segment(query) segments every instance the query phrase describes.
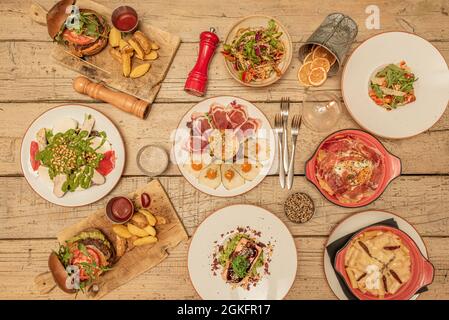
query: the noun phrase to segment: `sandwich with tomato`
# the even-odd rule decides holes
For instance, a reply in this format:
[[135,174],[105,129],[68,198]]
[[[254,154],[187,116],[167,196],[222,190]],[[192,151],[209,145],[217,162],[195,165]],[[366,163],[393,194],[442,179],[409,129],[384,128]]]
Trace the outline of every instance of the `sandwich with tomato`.
[[51,253],[48,262],[49,268],[56,283],[62,290],[68,293],[74,293],[86,290],[96,283],[101,275],[111,269],[112,266],[116,259],[115,248],[102,232],[97,229],[92,229],[83,232],[68,240],[63,244],[60,245],[59,250]]
[[87,9],[79,8],[79,12],[74,13],[66,9],[75,4],[76,0],[62,0],[52,7],[47,14],[47,25],[49,35],[57,42],[66,46],[71,53],[79,57],[94,55],[102,50],[108,44],[108,36],[110,28],[105,18],[93,10]]

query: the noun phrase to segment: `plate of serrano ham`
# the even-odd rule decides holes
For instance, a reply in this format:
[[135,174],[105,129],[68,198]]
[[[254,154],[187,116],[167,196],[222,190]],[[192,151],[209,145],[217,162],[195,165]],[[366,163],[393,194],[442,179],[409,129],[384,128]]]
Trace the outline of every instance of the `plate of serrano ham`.
[[240,300],[245,299],[255,300],[272,299],[283,299],[289,291],[295,279],[297,268],[297,253],[294,239],[286,226],[277,216],[262,208],[251,205],[238,204],[226,207],[211,214],[200,224],[192,238],[188,254],[188,265],[189,275],[193,286],[201,298],[208,299]]
[[359,207],[367,205],[377,199],[383,192],[391,181],[401,174],[401,163],[400,159],[389,153],[377,139],[368,133],[360,130],[342,130],[334,133],[323,140],[312,157],[306,164],[306,176],[330,202],[345,207]]
[[182,119],[175,133],[174,142],[174,158],[182,174],[194,187],[203,192],[214,196],[227,197],[238,195],[247,192],[260,183],[269,172],[274,161],[275,149],[274,135],[269,122],[263,113],[253,104],[240,98],[229,96],[221,96],[204,100],[195,105]]

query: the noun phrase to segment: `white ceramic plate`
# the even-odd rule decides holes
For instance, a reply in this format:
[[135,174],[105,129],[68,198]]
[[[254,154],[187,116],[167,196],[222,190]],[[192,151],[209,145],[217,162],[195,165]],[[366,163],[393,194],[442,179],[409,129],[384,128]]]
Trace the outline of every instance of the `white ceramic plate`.
[[284,45],[286,50],[283,59],[279,65],[279,69],[281,70],[281,77],[274,74],[270,77],[266,79],[257,81],[245,82],[241,80],[237,71],[233,67],[232,63],[227,60],[223,57],[227,70],[234,79],[245,86],[256,87],[263,87],[272,84],[280,79],[286,72],[291,62],[293,49],[291,38],[286,28],[276,19],[272,17],[264,15],[250,15],[242,19],[235,24],[228,33],[225,39],[224,43],[229,44],[234,40],[239,29],[244,28],[250,28],[267,27],[270,19],[273,19],[276,23],[280,31],[283,33],[280,38]]
[[[218,97],[210,98],[202,101],[195,105],[182,119],[175,134],[174,141],[174,159],[184,177],[197,189],[210,195],[222,197],[230,197],[242,194],[252,189],[260,183],[270,171],[274,161],[276,145],[272,128],[268,120],[262,112],[252,103],[243,99],[231,96],[220,96]],[[225,106],[235,100],[239,104],[245,105],[247,108],[248,116],[252,118],[258,118],[261,122],[261,126],[257,133],[257,137],[263,139],[267,139],[270,146],[270,158],[262,163],[263,167],[259,175],[252,181],[247,181],[240,187],[228,191],[222,184],[216,189],[208,187],[199,183],[197,178],[185,169],[183,165],[189,153],[184,147],[186,139],[188,138],[189,131],[187,127],[187,122],[191,120],[191,115],[196,112],[207,112],[211,104],[215,102]]]
[[[58,205],[72,207],[86,205],[94,202],[104,197],[112,190],[119,180],[123,172],[125,161],[125,151],[123,141],[119,132],[113,123],[101,113],[91,108],[82,105],[70,104],[59,106],[49,110],[38,117],[29,127],[22,141],[21,152],[21,164],[22,170],[26,179],[32,188],[42,197],[48,201]],[[37,132],[42,128],[52,128],[56,121],[62,118],[67,117],[75,119],[80,123],[83,122],[85,114],[91,114],[95,119],[94,130],[102,131],[106,132],[108,141],[110,142],[115,153],[116,158],[115,167],[111,173],[106,176],[106,182],[102,185],[95,185],[88,189],[84,190],[66,193],[63,197],[59,198],[52,193],[53,184],[38,177],[38,174],[31,168],[30,159],[30,144],[35,138]]]
[[[448,67],[443,57],[433,45],[421,37],[406,32],[387,32],[375,36],[362,43],[353,53],[348,60],[342,75],[342,92],[347,109],[358,124],[365,129],[379,136],[396,139],[414,136],[428,129],[435,124],[444,112],[449,100],[449,72]],[[418,79],[415,85],[416,101],[391,111],[376,105],[368,95],[369,80],[373,73],[381,67],[391,63],[397,63],[404,60]]]
[[[347,235],[370,225],[392,218],[397,222],[399,229],[406,233],[416,244],[423,255],[427,258],[427,251],[423,240],[414,227],[405,220],[398,216],[389,212],[373,210],[369,210],[363,212],[357,213],[345,219],[334,229],[329,237],[324,250],[324,270],[327,281],[334,294],[341,300],[348,300],[342,289],[336,273],[331,263],[331,261],[327,253],[326,247],[333,242]],[[417,298],[420,294],[417,294],[412,297],[413,300]]]
[[[195,232],[190,245],[188,256],[188,268],[191,281],[198,294],[204,299],[230,299],[234,300],[245,299],[283,299],[290,289],[295,279],[297,267],[297,253],[293,238],[286,226],[273,214],[262,208],[250,205],[233,205],[219,210],[212,214],[202,222]],[[260,241],[274,244],[272,259],[269,265],[270,275],[263,276],[256,286],[248,291],[239,287],[233,288],[223,281],[220,274],[214,276],[211,270],[212,254],[216,246],[227,239],[221,235],[238,228],[247,226],[261,232]]]

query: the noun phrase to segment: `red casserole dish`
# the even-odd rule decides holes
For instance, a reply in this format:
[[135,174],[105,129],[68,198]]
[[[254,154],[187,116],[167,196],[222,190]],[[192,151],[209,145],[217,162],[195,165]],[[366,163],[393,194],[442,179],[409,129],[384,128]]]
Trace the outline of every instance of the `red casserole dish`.
[[411,298],[422,288],[429,285],[433,282],[434,274],[434,267],[422,254],[413,240],[404,232],[396,228],[385,226],[372,226],[362,230],[353,236],[342,249],[337,252],[334,265],[335,270],[344,278],[347,286],[356,297],[361,300],[379,300],[379,298],[368,293],[363,293],[361,290],[352,288],[350,281],[345,268],[345,256],[353,239],[365,232],[378,230],[381,231],[388,231],[400,237],[405,246],[409,249],[411,262],[411,277],[408,282],[403,285],[395,294],[386,295],[382,300],[407,300]]
[[[311,158],[307,161],[305,170],[307,179],[315,185],[317,189],[321,192],[326,199],[339,206],[352,208],[365,206],[376,200],[384,191],[390,182],[401,174],[401,160],[387,151],[380,141],[370,134],[361,130],[349,129],[335,132],[323,140]],[[317,155],[325,143],[341,136],[348,136],[355,137],[365,145],[378,151],[382,156],[384,161],[381,169],[382,171],[378,186],[371,195],[363,198],[360,201],[348,203],[342,202],[334,195],[330,194],[322,188],[317,178]]]

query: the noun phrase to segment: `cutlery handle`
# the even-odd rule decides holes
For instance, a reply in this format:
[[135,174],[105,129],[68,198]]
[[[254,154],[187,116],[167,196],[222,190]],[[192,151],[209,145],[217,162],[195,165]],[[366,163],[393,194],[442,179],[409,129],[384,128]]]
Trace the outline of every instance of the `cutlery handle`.
[[278,136],[278,147],[279,153],[278,151],[279,157],[279,177],[281,188],[285,188],[285,172],[283,159],[282,140],[282,135],[281,132]]
[[288,141],[287,139],[288,129],[287,119],[284,119],[283,122],[283,128],[284,126],[283,133],[283,161],[284,167],[286,170],[289,166],[289,160]]
[[290,190],[292,188],[294,175],[294,160],[295,156],[296,146],[297,137],[293,135],[292,140],[292,152],[288,170],[287,183],[287,188]]
[[98,99],[107,102],[116,107],[124,111],[132,114],[142,119],[146,118],[150,110],[150,106],[148,102],[138,99],[131,95],[121,92],[115,92],[101,84],[93,82],[83,76],[79,76],[74,80],[73,85],[74,89],[79,93],[87,95],[94,99]]

